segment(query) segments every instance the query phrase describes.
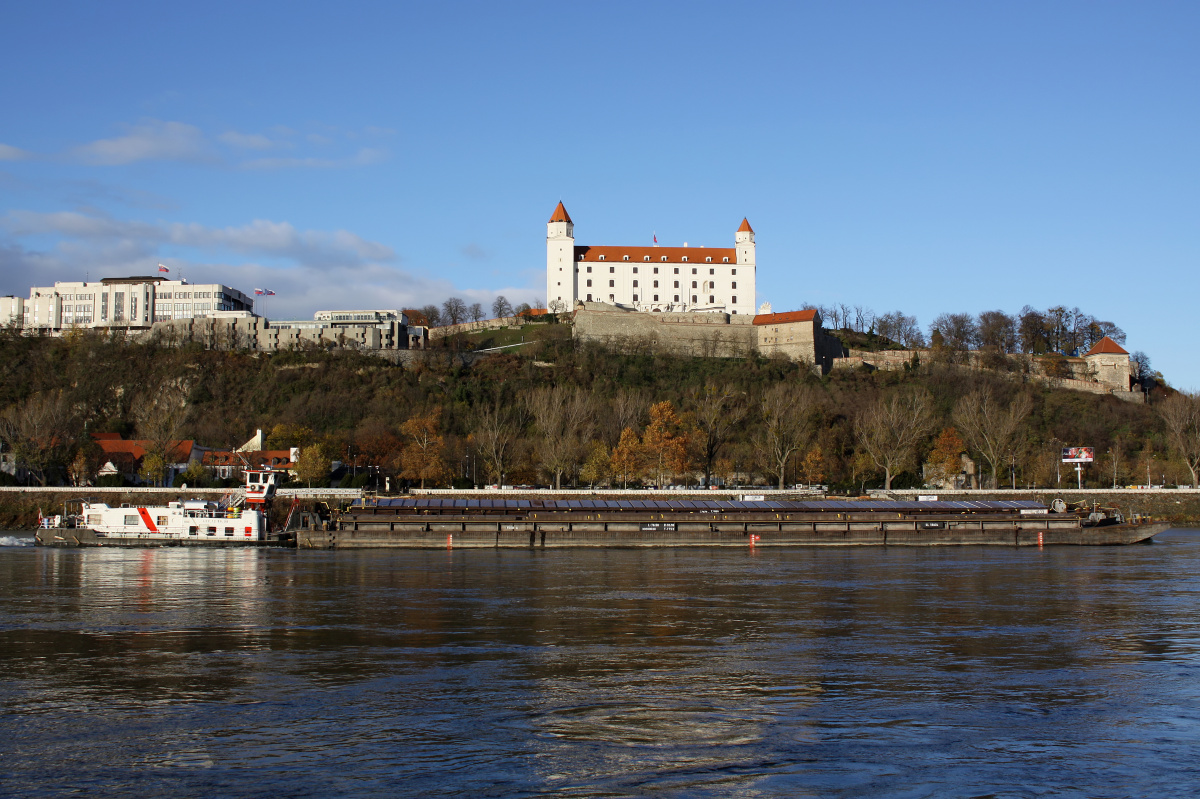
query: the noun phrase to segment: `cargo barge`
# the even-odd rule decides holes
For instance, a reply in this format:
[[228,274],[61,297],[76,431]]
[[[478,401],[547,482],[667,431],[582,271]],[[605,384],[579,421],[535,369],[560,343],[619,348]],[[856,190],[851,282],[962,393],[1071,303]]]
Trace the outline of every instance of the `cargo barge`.
[[1147,541],[1170,526],[1140,517],[1129,521],[1114,511],[1071,509],[1057,499],[1050,508],[1035,501],[927,501],[841,500],[797,501],[458,499],[404,497],[360,500],[323,523],[295,531],[297,547],[327,549],[366,548],[498,548],[698,546],[909,546],[988,545],[1018,546],[1131,544]]

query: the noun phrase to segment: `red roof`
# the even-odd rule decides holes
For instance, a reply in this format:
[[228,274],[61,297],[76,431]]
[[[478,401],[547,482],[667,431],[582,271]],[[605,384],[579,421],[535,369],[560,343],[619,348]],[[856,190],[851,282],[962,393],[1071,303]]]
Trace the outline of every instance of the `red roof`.
[[285,468],[294,468],[291,458],[291,450],[271,450],[253,451],[238,453],[226,450],[216,450],[203,453],[202,460],[203,465],[211,467],[223,466],[244,467],[247,460],[253,469],[263,466],[271,466]]
[[93,439],[98,441],[103,440],[121,440],[121,433],[107,433],[95,432],[91,434]]
[[1124,355],[1128,355],[1128,352],[1107,336],[1105,336],[1090,350],[1086,353],[1085,357],[1093,355],[1105,354]]
[[[153,445],[149,440],[129,440],[105,438],[96,438],[96,444],[106,456],[124,454],[136,459],[144,457]],[[174,445],[166,455],[167,461],[171,463],[183,463],[188,461],[195,447],[193,440],[174,441]]]
[[797,322],[813,322],[817,315],[817,310],[808,310],[768,314],[761,314],[754,317],[753,324],[758,325],[779,324]]
[[748,232],[752,233],[754,232],[749,223],[747,218],[744,218],[737,232]]
[[[630,262],[660,263],[664,262],[671,263],[683,263],[686,257],[691,264],[703,264],[710,263],[705,259],[712,258],[712,264],[725,263],[725,257],[731,265],[737,265],[736,248],[670,247],[584,246],[574,247],[576,261],[593,262],[600,261],[602,255],[605,262],[624,262],[627,255]],[[649,262],[644,261],[649,256]]]
[[561,200],[557,206],[550,219],[549,222],[566,222],[571,223],[572,221]]

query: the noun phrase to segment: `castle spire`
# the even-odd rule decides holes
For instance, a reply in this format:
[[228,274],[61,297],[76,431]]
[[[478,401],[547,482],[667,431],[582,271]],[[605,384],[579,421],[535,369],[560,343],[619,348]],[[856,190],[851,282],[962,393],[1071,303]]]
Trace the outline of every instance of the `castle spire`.
[[747,232],[752,233],[754,232],[748,221],[749,219],[744,217],[742,223],[736,232]]
[[549,222],[565,222],[573,224],[571,219],[565,208],[564,203],[560,200],[555,209]]

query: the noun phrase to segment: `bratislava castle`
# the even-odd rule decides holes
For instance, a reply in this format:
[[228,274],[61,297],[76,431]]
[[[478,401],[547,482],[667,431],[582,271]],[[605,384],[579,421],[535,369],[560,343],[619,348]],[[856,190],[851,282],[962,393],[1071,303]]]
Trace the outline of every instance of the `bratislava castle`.
[[575,243],[573,221],[560,201],[548,223],[547,238],[547,308],[572,311],[578,301],[608,303],[653,312],[717,312],[754,315],[755,311],[755,234],[746,218],[736,230],[734,248],[634,246],[582,246]]

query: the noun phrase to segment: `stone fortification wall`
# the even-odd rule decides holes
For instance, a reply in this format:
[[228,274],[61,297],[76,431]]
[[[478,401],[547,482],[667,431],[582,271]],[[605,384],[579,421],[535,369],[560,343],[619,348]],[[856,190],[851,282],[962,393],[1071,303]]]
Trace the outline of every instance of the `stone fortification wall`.
[[747,357],[756,351],[757,336],[752,317],[747,315],[718,313],[645,313],[601,303],[581,303],[577,308],[574,321],[574,334],[577,340],[599,342],[618,349],[644,349],[701,357]]
[[529,319],[514,315],[452,325],[429,328],[429,338],[432,340],[462,333],[471,333],[480,331],[501,329],[511,327],[519,327],[528,323]]

